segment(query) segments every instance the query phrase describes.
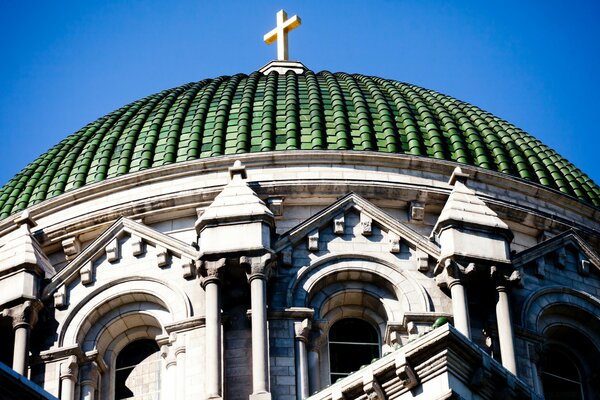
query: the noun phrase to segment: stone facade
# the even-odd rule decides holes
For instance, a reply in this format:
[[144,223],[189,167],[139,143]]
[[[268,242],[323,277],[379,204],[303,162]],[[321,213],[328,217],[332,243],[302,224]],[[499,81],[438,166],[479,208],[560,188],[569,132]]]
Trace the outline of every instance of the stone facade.
[[[116,362],[125,347],[143,338],[156,342],[157,374],[141,368],[132,390],[138,399],[158,387],[163,399],[339,399],[470,398],[475,399],[544,397],[543,373],[555,348],[569,355],[578,370],[585,398],[594,398],[600,346],[600,210],[548,189],[494,172],[447,162],[372,153],[300,151],[240,155],[173,165],[128,175],[59,196],[0,222],[0,336],[13,348],[2,352],[3,361],[60,399],[115,399]],[[331,327],[344,319],[359,319],[372,326],[380,346],[377,359],[340,381],[331,382]]]

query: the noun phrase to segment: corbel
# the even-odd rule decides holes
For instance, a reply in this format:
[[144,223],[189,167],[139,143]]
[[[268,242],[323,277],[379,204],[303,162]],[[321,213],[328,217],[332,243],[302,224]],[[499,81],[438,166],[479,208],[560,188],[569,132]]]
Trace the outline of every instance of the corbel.
[[269,197],[267,200],[267,205],[269,209],[273,214],[276,218],[283,215],[283,206],[284,198],[282,197]]
[[132,254],[136,257],[141,255],[144,253],[144,249],[143,242],[142,238],[136,235],[131,235],[131,237],[130,242],[131,240]]
[[401,240],[399,235],[394,232],[390,231],[388,231],[388,235],[389,249],[390,252],[395,254],[400,253],[401,247]]
[[404,352],[399,351],[395,358],[395,362],[396,374],[401,382],[403,386],[410,390],[414,388],[418,385],[418,380],[416,374],[414,370],[408,363]]
[[186,257],[182,257],[181,260],[182,265],[183,277],[186,279],[190,279],[194,277],[195,261]]
[[417,266],[419,272],[425,272],[429,271],[429,255],[421,249],[417,248],[416,250],[416,254]]
[[167,266],[169,261],[168,257],[168,253],[167,249],[161,246],[156,246],[156,251],[157,263],[158,267],[163,268]]
[[334,218],[333,223],[333,228],[334,234],[338,235],[342,235],[344,234],[345,224],[345,217],[343,213]]
[[372,233],[372,219],[368,214],[367,216],[364,212],[360,212],[360,220],[361,234],[364,236],[370,236]]
[[365,372],[363,376],[363,390],[369,400],[388,400],[380,384],[376,379],[373,374],[372,368],[368,368]]
[[111,263],[118,261],[120,255],[118,239],[114,238],[105,248],[106,256],[107,257],[107,261]]
[[93,281],[93,266],[92,261],[88,261],[79,271],[81,282],[84,285],[88,285],[92,283]]
[[63,284],[57,289],[53,295],[54,303],[54,307],[58,309],[63,309],[67,308],[68,304],[67,305],[66,285]]
[[311,251],[318,251],[319,247],[318,248],[319,237],[319,233],[318,229],[317,229],[308,234],[307,239],[308,237],[308,250]]
[[76,256],[81,250],[81,244],[77,237],[70,237],[63,240],[62,245],[66,260],[69,261],[76,257]]

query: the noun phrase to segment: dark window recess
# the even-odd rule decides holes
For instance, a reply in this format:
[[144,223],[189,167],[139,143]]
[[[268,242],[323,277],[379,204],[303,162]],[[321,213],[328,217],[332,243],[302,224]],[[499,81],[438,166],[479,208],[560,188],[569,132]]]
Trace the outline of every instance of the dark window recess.
[[336,322],[331,328],[329,334],[329,345],[330,365],[331,383],[335,383],[338,379],[346,377],[351,373],[360,369],[362,365],[370,364],[373,359],[380,357],[380,351],[379,336],[376,330],[368,323],[362,320],[353,318],[348,318]]
[[580,373],[575,363],[568,357],[560,351],[552,350],[546,353],[544,359],[541,376],[545,400],[584,400]]
[[135,367],[145,360],[160,351],[159,348],[155,341],[147,339],[135,341],[123,348],[123,349],[119,354],[116,361],[115,380],[115,400],[127,399],[135,395],[127,385],[127,379],[133,371]]

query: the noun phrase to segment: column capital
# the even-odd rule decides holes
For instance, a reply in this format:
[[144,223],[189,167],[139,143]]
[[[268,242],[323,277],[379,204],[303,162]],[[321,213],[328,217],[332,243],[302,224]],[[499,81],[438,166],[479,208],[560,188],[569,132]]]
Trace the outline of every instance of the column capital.
[[99,375],[100,369],[98,364],[94,361],[90,360],[81,365],[80,370],[80,375],[81,385],[85,385],[93,387],[95,390],[97,387],[97,379]]
[[160,356],[165,360],[166,366],[167,369],[173,366],[177,365],[176,355],[171,346],[167,345],[162,345],[160,351]]
[[299,321],[294,322],[295,339],[307,343],[308,341],[310,332],[312,325],[311,321],[307,318],[305,320]]
[[496,267],[495,265],[490,268],[490,276],[498,292],[508,292],[512,287],[517,286],[521,284],[521,274],[519,270],[515,269],[510,270],[506,271]]
[[240,265],[245,269],[248,280],[250,282],[255,279],[267,280],[270,278],[272,271],[272,267],[276,259],[272,252],[268,252],[260,256],[240,256],[239,261]]
[[78,360],[77,356],[71,354],[65,361],[60,364],[60,378],[61,380],[65,379],[69,379],[74,381],[79,369]]
[[11,318],[13,330],[23,326],[31,328],[36,324],[38,317],[38,312],[44,307],[40,300],[27,300],[20,304],[10,308],[2,310],[1,316]]
[[462,284],[463,274],[463,268],[455,261],[450,258],[447,258],[440,261],[436,267],[435,273],[436,275],[435,279],[438,286],[443,287],[447,287],[450,289],[457,284]]
[[226,264],[226,258],[221,258],[216,260],[205,260],[201,261],[201,266],[200,270],[202,277],[200,284],[201,284],[202,288],[205,288],[207,284],[212,283],[220,284],[222,279],[223,273],[223,269]]

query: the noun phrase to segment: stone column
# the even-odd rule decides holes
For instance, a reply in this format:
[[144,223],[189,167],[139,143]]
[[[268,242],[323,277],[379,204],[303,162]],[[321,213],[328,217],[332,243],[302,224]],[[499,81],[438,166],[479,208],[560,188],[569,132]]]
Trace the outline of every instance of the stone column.
[[438,285],[445,285],[449,288],[451,293],[454,324],[456,329],[468,338],[471,339],[470,330],[469,315],[467,298],[465,288],[461,279],[462,278],[460,268],[452,259],[446,259],[444,262],[444,266],[442,271],[436,278]]
[[177,366],[176,358],[170,345],[162,345],[161,348],[161,356],[164,360],[165,366],[165,377],[162,383],[161,388],[161,398],[167,400],[167,399],[171,400],[178,397],[174,396],[176,392],[176,364]]
[[296,370],[296,393],[297,399],[304,399],[310,396],[309,386],[308,363],[307,344],[309,331],[310,333],[311,324],[310,320],[306,319],[294,323],[295,335],[295,348],[296,358],[295,362]]
[[29,340],[30,332],[37,320],[38,311],[42,308],[42,303],[37,300],[27,300],[21,304],[9,309],[3,310],[2,315],[12,318],[12,325],[14,333],[13,364],[13,370],[21,375],[26,376],[28,364],[29,346]]
[[99,370],[97,363],[93,361],[90,361],[82,366],[80,374],[81,400],[94,400],[97,387],[98,376]]
[[269,371],[268,364],[269,360],[268,347],[267,315],[266,286],[268,275],[270,271],[268,263],[270,262],[271,254],[267,254],[262,257],[255,257],[251,258],[243,257],[240,260],[240,264],[250,265],[249,280],[251,292],[251,313],[252,335],[252,360],[253,392],[250,398],[254,400],[271,399],[269,383]]
[[496,315],[499,340],[502,365],[511,372],[516,375],[517,371],[516,366],[516,359],[514,347],[514,339],[513,328],[510,313],[509,302],[507,288],[505,285],[500,285],[496,287],[497,292]]
[[74,400],[75,390],[75,384],[77,380],[78,368],[78,358],[74,355],[70,355],[64,362],[60,364],[60,382],[61,388],[60,393],[60,400]]
[[176,378],[175,382],[176,386],[176,398],[180,400],[185,399],[185,388],[186,384],[185,375],[185,356],[186,350],[184,346],[180,346],[176,348],[175,353],[177,368]]
[[465,289],[460,279],[451,279],[447,286],[450,288],[451,293],[453,312],[454,324],[458,331],[460,332],[470,339],[470,329],[467,299]]
[[205,351],[206,359],[205,392],[208,399],[217,398],[222,398],[222,356],[221,351],[222,347],[221,328],[221,311],[220,300],[221,272],[225,264],[226,259],[221,259],[217,261],[204,262],[205,272],[205,276],[202,281],[202,286],[205,291],[205,305],[206,309],[205,313],[206,323]]
[[310,337],[310,342],[308,348],[308,364],[309,386],[309,393],[311,394],[321,390],[320,359],[320,352],[324,336],[321,330],[313,330]]

